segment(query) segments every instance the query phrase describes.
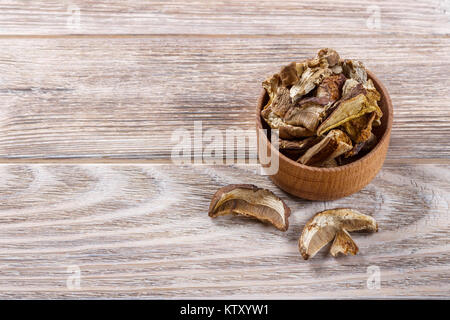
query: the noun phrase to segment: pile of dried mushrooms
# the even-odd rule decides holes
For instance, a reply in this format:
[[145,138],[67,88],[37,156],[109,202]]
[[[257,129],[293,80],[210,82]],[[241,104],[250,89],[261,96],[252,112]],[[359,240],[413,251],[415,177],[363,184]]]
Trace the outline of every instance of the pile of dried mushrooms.
[[336,51],[331,48],[320,49],[315,58],[298,63],[294,62],[282,68],[280,72],[265,80],[262,84],[270,99],[261,112],[262,117],[272,129],[278,129],[280,141],[279,146],[281,152],[292,159],[305,165],[320,167],[333,167],[353,161],[359,153],[371,150],[378,140],[372,132],[372,128],[381,125],[380,120],[383,114],[377,103],[380,99],[380,94],[376,89],[371,79],[368,79],[366,69],[361,62],[341,59]]
[[[335,257],[341,254],[345,255],[349,254],[356,255],[360,249],[350,236],[349,232],[361,231],[372,232],[378,232],[378,224],[374,218],[349,208],[338,208],[320,212],[314,215],[306,224],[298,241],[299,252],[306,261],[333,240],[329,253]],[[244,216],[259,220],[264,223],[271,224],[280,231],[287,231],[289,226],[290,209],[285,202],[269,190],[249,184],[232,184],[220,188],[214,195],[211,201],[208,213],[211,218],[232,214]]]

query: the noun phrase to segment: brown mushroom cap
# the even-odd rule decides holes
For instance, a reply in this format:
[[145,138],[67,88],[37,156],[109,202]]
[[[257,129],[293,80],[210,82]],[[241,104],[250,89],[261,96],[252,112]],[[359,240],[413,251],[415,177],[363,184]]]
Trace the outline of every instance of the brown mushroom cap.
[[304,228],[298,243],[300,252],[304,259],[306,260],[312,257],[322,248],[334,239],[330,252],[334,257],[339,253],[348,254],[346,253],[357,254],[358,248],[348,233],[354,231],[361,231],[378,232],[378,226],[374,218],[363,214],[355,210],[342,208],[323,211],[318,213],[308,221]]
[[290,210],[284,202],[269,190],[260,188],[250,184],[232,184],[224,187],[218,190],[214,195],[211,201],[208,213],[210,217],[215,217],[228,214],[238,214],[255,218],[263,222],[272,224],[278,229],[282,231],[286,231],[289,225],[288,218],[290,215]]

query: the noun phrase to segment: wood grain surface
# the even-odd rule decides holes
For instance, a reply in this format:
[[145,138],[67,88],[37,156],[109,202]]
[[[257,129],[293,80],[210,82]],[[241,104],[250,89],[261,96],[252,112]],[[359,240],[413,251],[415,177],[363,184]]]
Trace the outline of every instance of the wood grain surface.
[[[386,165],[374,181],[359,193],[333,202],[310,202],[291,197],[275,188],[268,178],[255,174],[252,166],[192,166],[174,167],[169,165],[1,165],[0,169],[3,177],[0,228],[0,279],[1,297],[139,297],[166,298],[179,297],[202,298],[230,297],[239,298],[274,298],[428,296],[449,296],[450,260],[448,237],[450,226],[448,217],[450,169],[444,165]],[[380,231],[375,234],[353,234],[361,252],[356,256],[333,258],[324,251],[309,261],[304,261],[298,252],[297,241],[305,222],[316,212],[332,207],[352,207],[377,218]],[[285,233],[250,219],[239,217],[208,218],[207,212],[210,199],[215,190],[226,184],[243,182],[269,188],[285,200],[292,210],[289,230]],[[66,288],[67,266],[79,266],[81,273],[80,291]],[[368,266],[380,267],[381,290],[370,290],[366,287]]]
[[[5,0],[0,2],[0,237],[0,298],[323,298],[450,297],[450,183],[450,103],[450,43],[449,2],[444,0],[420,1],[407,0],[395,1],[225,1],[31,1]],[[333,47],[344,57],[361,59],[388,88],[394,107],[394,124],[386,163],[372,183],[356,194],[333,202],[311,202],[286,195],[252,165],[176,165],[171,163],[172,133],[180,127],[191,131],[200,120],[204,129],[235,127],[254,131],[254,111],[262,80],[287,63],[309,57],[322,47]],[[361,250],[357,256],[333,258],[322,251],[310,261],[303,261],[297,250],[297,240],[306,221],[318,210],[350,206],[374,217],[380,225],[379,233],[353,235]],[[208,218],[207,210],[211,196],[219,187],[231,183],[251,183],[272,190],[291,207],[290,229],[285,233],[243,217]],[[380,268],[380,289],[368,289],[368,267]],[[80,288],[68,286],[74,268],[80,271]]]
[[[449,12],[450,6],[447,0],[405,0],[387,1],[371,0],[367,1],[345,0],[330,1],[322,0],[314,0],[298,1],[294,0],[274,1],[269,0],[221,1],[207,1],[197,0],[193,1],[171,0],[157,1],[135,0],[69,0],[63,1],[51,0],[23,1],[13,0],[3,0],[0,6],[3,18],[0,23],[0,34],[13,35],[108,34],[216,34],[225,35],[236,34],[265,35],[269,34],[284,35],[312,34],[316,35],[351,34],[361,36],[373,35],[374,31],[365,23],[377,9],[381,15],[381,24],[376,33],[387,34],[397,33],[413,35],[422,34],[427,35],[434,34],[449,35]],[[80,11],[80,24],[77,28],[71,24],[71,12]]]
[[[360,43],[354,37],[341,37],[339,42],[325,38],[308,37],[299,39],[283,38],[170,37],[86,38],[0,39],[0,56],[3,57],[0,90],[0,99],[3,103],[0,115],[0,155],[4,158],[77,158],[95,157],[152,159],[169,157],[172,143],[170,138],[175,128],[182,127],[192,131],[195,121],[201,121],[204,129],[214,128],[225,129],[229,127],[254,128],[254,111],[263,80],[288,62],[313,56],[319,48],[332,45],[342,56],[362,59],[388,89],[394,105],[394,123],[391,149],[388,155],[389,159],[412,158],[450,158],[450,144],[442,142],[442,136],[450,136],[450,108],[448,100],[450,93],[450,38],[414,38],[397,37],[369,38]],[[33,50],[22,50],[26,46]]]

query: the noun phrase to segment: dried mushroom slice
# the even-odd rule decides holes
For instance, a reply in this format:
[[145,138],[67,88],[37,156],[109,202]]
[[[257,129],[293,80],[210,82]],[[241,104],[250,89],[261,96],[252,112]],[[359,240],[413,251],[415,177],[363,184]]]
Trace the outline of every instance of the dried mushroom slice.
[[339,55],[334,49],[328,48],[322,48],[324,49],[320,49],[317,54],[317,58],[322,59],[326,59],[327,63],[329,67],[333,67],[339,64],[340,60],[340,56]]
[[310,137],[299,140],[290,140],[280,139],[279,142],[279,149],[282,150],[293,150],[302,151],[307,149],[316,143],[318,139],[317,137]]
[[289,94],[289,89],[283,87],[279,89],[277,94],[274,99],[271,106],[270,107],[274,114],[278,116],[279,117],[283,118],[287,112],[295,107],[292,103]]
[[363,84],[367,81],[367,73],[365,67],[362,62],[358,61],[348,60],[344,60],[342,67],[343,67],[343,71],[346,77],[349,78],[353,79]]
[[328,48],[320,49],[315,58],[306,61],[306,68],[304,65],[299,82],[291,87],[290,91],[291,97],[294,102],[298,102],[301,98],[309,93],[325,79],[334,74],[343,72],[340,62],[339,54],[335,50]]
[[303,73],[307,68],[308,66],[307,67],[307,62],[305,61],[301,62],[297,62],[296,65],[296,69],[298,78],[302,78],[301,77]]
[[377,137],[372,133],[371,132],[369,139],[363,142],[355,144],[353,148],[349,151],[344,154],[344,157],[347,158],[357,155],[360,151],[365,151],[370,150],[376,145],[377,141]]
[[342,102],[353,98],[361,94],[364,95],[366,94],[366,91],[362,85],[355,81],[350,79],[347,79],[343,86],[342,90],[341,99],[327,106],[324,113],[324,119],[328,119],[331,114],[337,109]]
[[378,101],[382,100],[381,99],[381,95],[376,89],[371,79],[368,79],[366,83],[364,84],[364,88],[367,92],[366,96],[368,100],[369,104],[373,105],[375,108],[376,116],[373,123],[373,126],[377,126],[381,125],[381,120],[380,120],[383,115],[383,113],[378,105]]
[[299,78],[297,71],[296,62],[292,62],[292,63],[282,68],[279,74],[281,79],[281,82],[284,87],[289,87],[298,82]]
[[324,110],[324,107],[314,104],[307,104],[300,107],[294,107],[289,110],[284,116],[284,121],[288,124],[296,126],[300,126],[304,127],[313,132],[316,130],[322,118],[322,114]]
[[278,92],[269,106],[262,110],[261,114],[264,119],[269,126],[273,129],[278,129],[280,138],[287,139],[306,137],[314,135],[314,130],[310,130],[300,125],[295,126],[285,121],[285,116],[289,111],[293,109],[297,109],[291,102],[288,89],[282,87],[278,89]]
[[280,86],[281,86],[281,80],[279,75],[278,74],[274,74],[273,76],[263,81],[262,85],[263,87],[266,91],[269,96],[269,100],[263,109],[265,109],[269,107],[274,99]]
[[279,129],[279,137],[283,139],[294,139],[298,138],[314,136],[314,132],[311,131],[303,127],[290,125],[284,122],[284,120],[278,116],[272,111],[270,107],[261,112],[261,114],[265,120],[268,125],[273,129]]
[[279,148],[281,153],[295,161],[308,149],[320,141],[322,137],[310,137],[299,140],[299,139],[294,140],[290,140],[280,139],[279,144]]
[[318,125],[321,120],[321,115],[324,110],[322,106],[313,104],[306,104],[301,107],[298,107],[291,103],[291,100],[289,94],[289,90],[286,88],[280,88],[277,95],[273,101],[271,106],[269,107],[276,116],[280,117],[285,124],[290,125],[304,127],[313,133],[315,131]]
[[333,256],[337,256],[339,253],[346,254],[350,253],[354,255],[358,252],[358,248],[348,233],[354,231],[359,231],[378,232],[378,226],[374,218],[352,209],[335,209],[323,211],[318,213],[307,222],[299,239],[299,249],[302,256],[305,260],[311,258],[322,248],[334,239],[330,252]]
[[[342,90],[342,96],[345,97],[349,97],[350,95],[357,86],[358,86],[359,82],[353,79],[347,79],[344,84]],[[363,86],[362,88],[364,88]]]
[[278,128],[279,132],[279,137],[283,139],[292,139],[315,136],[314,135],[314,133],[303,127],[299,127],[290,125],[283,125]]
[[342,96],[347,98],[353,96],[360,93],[364,93],[367,99],[368,104],[375,108],[376,116],[373,123],[375,127],[381,124],[380,120],[383,114],[377,103],[381,98],[380,93],[376,89],[371,79],[369,79],[362,85],[359,84],[359,82],[353,79],[347,79],[342,89]]
[[304,155],[297,160],[299,162],[305,165],[316,166],[321,166],[325,162],[335,158],[345,153],[353,148],[352,143],[350,139],[345,133],[340,130],[335,129],[329,132],[325,138],[318,143],[307,150]]
[[312,91],[315,87],[321,83],[323,79],[331,75],[332,71],[328,68],[319,68],[321,67],[312,68],[308,67],[303,73],[298,83],[292,86],[290,90],[290,95],[294,103],[298,101],[305,95]]
[[330,253],[333,257],[337,257],[340,253],[346,255],[349,253],[353,254],[351,255],[356,255],[359,250],[359,248],[358,247],[349,234],[345,229],[340,229],[342,230],[338,230],[335,237],[332,245],[330,249]]
[[376,116],[376,112],[372,112],[346,122],[342,126],[345,131],[352,140],[353,142],[357,143],[361,143],[368,140],[372,133],[372,124]]
[[334,102],[341,98],[341,91],[342,87],[346,80],[345,76],[342,73],[337,75],[333,75],[325,78],[319,86],[316,93],[316,97],[320,99],[321,98],[326,98],[327,102],[326,104]]
[[[370,104],[364,94],[365,93],[361,93],[357,95],[350,98],[345,97],[340,101],[335,109],[327,118],[317,129],[317,135],[321,135],[330,130],[339,126],[340,126],[346,122],[359,117],[367,113],[370,113],[376,110],[376,107]],[[358,91],[359,85],[351,91],[350,96],[352,96],[354,92]]]
[[266,189],[259,188],[253,185],[247,184],[238,184],[236,185],[228,185],[218,190],[214,195],[211,201],[208,213],[210,217],[215,217],[230,214],[238,214],[254,218],[266,223],[270,223],[278,229],[285,232],[289,227],[288,218],[290,214],[290,210],[282,200],[270,191]]

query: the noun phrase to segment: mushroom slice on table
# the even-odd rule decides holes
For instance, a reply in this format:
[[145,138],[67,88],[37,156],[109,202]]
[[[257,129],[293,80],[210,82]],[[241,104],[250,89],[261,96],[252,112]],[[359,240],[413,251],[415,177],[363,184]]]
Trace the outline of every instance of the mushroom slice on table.
[[322,248],[330,242],[333,241],[330,252],[334,257],[341,253],[346,255],[349,253],[355,255],[359,250],[355,242],[353,241],[348,232],[358,231],[377,232],[379,227],[374,218],[352,209],[343,208],[321,211],[308,221],[303,230],[298,243],[300,253],[305,260],[311,258]]
[[286,231],[289,225],[288,220],[291,211],[282,200],[269,190],[260,188],[250,184],[232,184],[224,187],[218,190],[214,195],[211,201],[208,213],[210,217],[215,217],[230,214],[237,214],[255,218],[263,222],[272,224],[278,229],[282,231]]

